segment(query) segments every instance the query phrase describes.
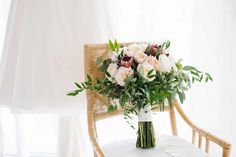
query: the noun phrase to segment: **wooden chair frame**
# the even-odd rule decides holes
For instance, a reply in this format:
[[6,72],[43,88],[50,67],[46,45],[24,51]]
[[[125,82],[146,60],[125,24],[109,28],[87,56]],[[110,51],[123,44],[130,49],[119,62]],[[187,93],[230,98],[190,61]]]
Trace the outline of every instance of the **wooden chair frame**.
[[[178,136],[175,114],[176,109],[181,117],[187,124],[192,130],[192,144],[195,144],[196,135],[198,135],[198,148],[202,148],[203,137],[205,140],[205,152],[209,154],[210,141],[218,145],[222,148],[222,157],[229,157],[231,149],[231,144],[227,142],[196,126],[187,116],[183,111],[178,101],[174,100],[171,109],[168,107],[165,108],[165,111],[169,112],[170,120],[171,127],[173,135]],[[107,100],[103,97],[95,92],[87,91],[87,107],[88,129],[90,138],[93,146],[94,152],[94,156],[99,157],[105,157],[103,152],[99,145],[97,136],[96,125],[96,121],[116,116],[124,114],[122,110],[118,110],[112,113],[102,112],[97,112],[95,108],[97,104],[107,103]],[[84,46],[85,73],[93,76],[93,78],[99,75],[96,68],[95,63],[96,65],[94,58],[101,56],[101,55],[106,56],[108,55],[108,49],[106,44],[89,44]],[[131,44],[129,43],[124,43],[124,45]],[[159,111],[157,108],[155,111]],[[96,52],[100,51],[100,53]]]

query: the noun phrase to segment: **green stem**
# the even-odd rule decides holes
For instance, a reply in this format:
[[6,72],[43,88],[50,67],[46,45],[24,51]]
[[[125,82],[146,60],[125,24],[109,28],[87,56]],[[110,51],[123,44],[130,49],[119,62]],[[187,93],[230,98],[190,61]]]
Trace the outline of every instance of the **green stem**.
[[146,149],[155,147],[156,145],[156,140],[154,130],[153,123],[151,122],[139,122],[138,125],[138,130],[137,134],[138,134],[137,138],[136,147],[138,148],[142,148]]

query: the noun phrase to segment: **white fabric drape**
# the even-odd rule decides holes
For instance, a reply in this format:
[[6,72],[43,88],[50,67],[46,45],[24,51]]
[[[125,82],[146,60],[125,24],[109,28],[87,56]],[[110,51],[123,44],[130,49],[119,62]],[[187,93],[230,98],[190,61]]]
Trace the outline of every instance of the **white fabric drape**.
[[1,68],[1,75],[0,104],[10,104],[12,109],[16,112],[27,111],[34,112],[54,112],[58,111],[67,112],[67,110],[78,112],[85,104],[85,96],[81,94],[77,97],[73,98],[66,96],[67,92],[74,88],[73,81],[80,81],[84,80],[83,65],[83,44],[91,42],[104,42],[108,38],[112,36],[110,32],[110,26],[107,20],[106,12],[105,8],[99,9],[100,4],[93,0],[83,1],[74,0],[66,1],[53,1],[43,0],[37,1],[13,0],[11,7],[5,44]]
[[[0,0],[0,59],[1,61],[2,51],[3,43],[5,35],[5,32],[7,20],[8,14],[10,3],[10,1],[8,1]],[[4,147],[3,140],[4,140],[3,138],[2,125],[0,120],[0,157],[3,157],[4,153]],[[1,110],[0,112],[0,118],[1,116]],[[1,107],[1,103],[0,105]],[[0,119],[1,121],[1,117]]]
[[[66,93],[74,88],[73,81],[84,81],[83,62],[83,47],[84,43],[104,42],[109,38],[112,38],[112,28],[108,11],[108,6],[109,2],[102,3],[92,0],[85,1],[81,0],[59,1],[55,0],[51,1],[45,0],[40,1],[12,0],[8,22],[7,30],[1,65],[0,82],[1,86],[0,91],[0,105],[9,106],[14,113],[53,113],[69,115],[71,116],[60,116],[59,120],[58,143],[58,157],[73,156],[91,156],[92,149],[90,150],[86,126],[86,106],[85,95],[81,95],[73,98],[66,96]],[[22,131],[17,132],[17,157],[29,157],[29,152],[28,143],[22,139],[25,135],[27,127],[21,123],[21,116],[16,116],[16,128]],[[72,116],[76,114],[80,116]]]

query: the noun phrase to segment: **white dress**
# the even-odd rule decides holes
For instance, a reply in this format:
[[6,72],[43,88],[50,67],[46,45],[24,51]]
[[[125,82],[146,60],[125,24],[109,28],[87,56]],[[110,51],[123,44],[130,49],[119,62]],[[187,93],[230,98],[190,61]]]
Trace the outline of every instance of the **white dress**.
[[79,82],[84,80],[83,55],[83,44],[88,43],[106,42],[112,36],[109,22],[109,17],[106,15],[104,3],[100,3],[94,0],[13,0],[11,5],[3,54],[0,69],[0,105],[11,105],[12,110],[18,113],[30,111],[31,112],[73,112],[77,112],[85,107],[86,101],[83,93],[77,97],[69,97],[65,95],[75,87],[72,82]]

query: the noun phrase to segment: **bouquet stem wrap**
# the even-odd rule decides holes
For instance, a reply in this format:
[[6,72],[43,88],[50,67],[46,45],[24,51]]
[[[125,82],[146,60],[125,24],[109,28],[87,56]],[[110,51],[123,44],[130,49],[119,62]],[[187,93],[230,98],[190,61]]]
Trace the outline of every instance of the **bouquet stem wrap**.
[[138,115],[139,122],[138,123],[138,127],[137,138],[136,147],[139,148],[147,149],[150,148],[154,148],[156,145],[156,141],[154,129],[152,119],[152,114],[151,107],[150,105],[146,105],[145,108],[141,109]]

